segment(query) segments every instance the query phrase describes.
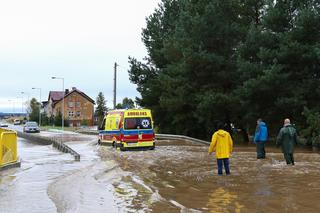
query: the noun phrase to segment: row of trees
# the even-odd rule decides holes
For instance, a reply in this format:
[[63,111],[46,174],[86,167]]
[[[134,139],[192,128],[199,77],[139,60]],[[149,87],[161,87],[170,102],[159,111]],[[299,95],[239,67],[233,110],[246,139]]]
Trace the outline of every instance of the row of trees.
[[184,134],[201,138],[209,138],[217,121],[233,122],[238,127],[248,129],[252,132],[257,118],[261,117],[267,121],[272,133],[276,132],[282,123],[283,118],[287,117],[292,118],[300,130],[307,127],[307,116],[311,117],[320,110],[318,102],[320,95],[320,1],[314,0],[162,0],[157,9],[146,20],[147,24],[142,33],[142,39],[148,51],[148,56],[142,61],[129,57],[130,68],[129,73],[131,82],[135,83],[142,97],[137,99],[138,104],[152,109],[154,114],[155,122],[161,132],[170,133]]
[[[46,113],[41,113],[41,124],[45,126],[46,125],[48,125],[61,126],[62,120],[62,114],[60,111],[56,116],[51,115],[53,116],[48,117]],[[39,109],[40,103],[34,98],[32,98],[29,104],[28,110],[29,118],[30,121],[34,121],[38,122],[39,120],[39,113],[40,107]],[[64,125],[69,127],[69,123],[67,119],[64,120]]]

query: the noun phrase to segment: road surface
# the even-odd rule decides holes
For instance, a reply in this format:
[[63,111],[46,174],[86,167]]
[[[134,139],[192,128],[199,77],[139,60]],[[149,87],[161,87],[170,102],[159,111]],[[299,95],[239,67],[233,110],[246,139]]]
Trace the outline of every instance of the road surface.
[[[281,212],[319,212],[320,203],[315,200],[320,194],[320,154],[297,150],[295,166],[287,166],[279,150],[272,148],[267,148],[267,160],[257,160],[253,147],[237,147],[231,158],[231,176],[217,176],[215,156],[207,156],[207,146],[180,141],[165,140],[158,143],[155,150],[122,152],[110,147],[96,145],[96,137],[76,134],[65,134],[64,137],[70,147],[81,154],[81,162],[76,162],[70,154],[61,153],[50,146],[39,145],[23,139],[18,140],[19,152],[22,163],[21,168],[14,168],[0,173],[0,212],[112,212]],[[42,132],[49,137],[59,133]]]

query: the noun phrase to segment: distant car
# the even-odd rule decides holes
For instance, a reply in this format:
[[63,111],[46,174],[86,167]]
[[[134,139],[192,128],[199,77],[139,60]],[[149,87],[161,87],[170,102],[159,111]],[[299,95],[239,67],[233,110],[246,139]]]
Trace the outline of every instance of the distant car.
[[22,122],[18,119],[15,119],[13,124],[16,125],[20,125],[21,123]]
[[1,122],[0,127],[8,127],[8,124],[2,123]]
[[26,122],[26,123],[23,128],[23,132],[30,133],[38,133],[40,132],[40,128],[37,123],[38,122],[34,122],[30,121],[31,122]]

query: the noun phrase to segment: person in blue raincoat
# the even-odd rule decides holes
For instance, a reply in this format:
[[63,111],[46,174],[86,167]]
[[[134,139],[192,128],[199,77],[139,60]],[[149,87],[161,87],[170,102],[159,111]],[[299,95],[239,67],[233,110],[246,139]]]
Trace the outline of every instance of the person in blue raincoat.
[[256,145],[257,159],[264,159],[266,155],[265,148],[265,144],[268,138],[268,131],[265,121],[264,123],[261,118],[257,120],[257,125],[255,134],[254,138],[254,142]]

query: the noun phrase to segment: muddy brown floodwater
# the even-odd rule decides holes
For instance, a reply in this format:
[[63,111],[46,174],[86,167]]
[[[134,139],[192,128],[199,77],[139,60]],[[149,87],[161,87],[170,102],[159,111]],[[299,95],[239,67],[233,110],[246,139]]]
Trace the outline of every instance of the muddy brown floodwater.
[[320,155],[302,150],[297,150],[295,154],[296,166],[287,166],[280,151],[274,148],[267,148],[267,159],[257,161],[254,147],[236,147],[230,161],[231,167],[231,176],[216,176],[216,161],[213,155],[208,156],[207,151],[209,147],[180,141],[159,141],[155,151],[130,151],[124,152],[116,151],[110,147],[100,147],[98,152],[103,161],[115,161],[123,172],[122,177],[112,183],[115,190],[114,196],[119,198],[118,205],[127,206],[126,212],[248,212],[320,212],[320,204],[317,200],[320,196]]

